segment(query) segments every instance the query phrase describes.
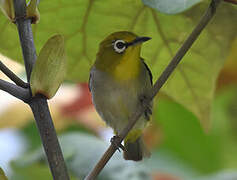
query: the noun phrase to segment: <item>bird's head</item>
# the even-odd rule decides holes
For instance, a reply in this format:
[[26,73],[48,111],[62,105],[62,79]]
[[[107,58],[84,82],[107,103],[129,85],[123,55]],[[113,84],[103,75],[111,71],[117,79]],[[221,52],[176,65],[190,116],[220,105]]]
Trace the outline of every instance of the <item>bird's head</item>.
[[141,46],[142,43],[152,38],[146,37],[140,37],[131,32],[123,31],[119,31],[121,32],[116,32],[111,34],[103,40],[100,44],[99,51],[97,54],[96,63],[95,61],[95,66],[101,69],[105,69],[108,68],[112,69],[122,62],[120,61],[125,61],[134,59],[135,60],[139,60],[140,56]]

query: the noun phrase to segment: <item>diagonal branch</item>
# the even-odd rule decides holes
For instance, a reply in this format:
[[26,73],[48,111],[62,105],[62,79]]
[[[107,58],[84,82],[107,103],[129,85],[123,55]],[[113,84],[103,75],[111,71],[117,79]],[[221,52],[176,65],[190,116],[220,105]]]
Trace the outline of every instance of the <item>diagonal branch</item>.
[[30,90],[27,88],[23,88],[16,85],[0,79],[0,90],[2,90],[9,93],[10,94],[19,99],[25,102],[26,102],[30,99],[31,95],[30,94]]
[[230,3],[237,5],[237,0],[224,0],[225,2]]
[[0,61],[0,70],[8,77],[17,85],[23,88],[28,88],[29,86],[29,84],[24,82],[23,80],[22,80],[15,74],[6,66]]
[[153,90],[152,95],[151,97],[153,98],[155,96],[166,81],[176,67],[183,57],[187,52],[190,48],[194,42],[212,18],[214,16],[217,7],[222,0],[212,0],[208,8],[196,27],[195,28],[183,44],[164,71],[155,84]]
[[[221,1],[222,0],[212,0],[209,6],[198,24],[189,36],[182,46],[178,51],[169,64],[158,79],[153,87],[150,97],[151,101],[153,99],[167,80],[168,78],[177,66],[186,53],[190,48],[194,42],[211,19],[215,13],[217,7]],[[112,143],[99,161],[94,168],[88,175],[85,179],[87,180],[91,180],[95,179],[116,151],[116,148]],[[132,128],[135,124],[139,118],[144,112],[144,108],[140,107],[139,105],[136,111],[131,118],[130,117],[129,123],[125,128],[119,135],[120,139],[118,138],[117,142],[114,144],[121,143],[128,133]]]

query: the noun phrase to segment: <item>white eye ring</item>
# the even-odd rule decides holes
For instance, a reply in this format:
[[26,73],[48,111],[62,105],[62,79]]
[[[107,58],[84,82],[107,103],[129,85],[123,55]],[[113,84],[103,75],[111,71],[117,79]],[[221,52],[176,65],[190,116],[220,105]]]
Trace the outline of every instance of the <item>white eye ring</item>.
[[117,53],[121,53],[125,51],[126,47],[126,45],[125,41],[121,40],[117,40],[112,44],[114,49]]

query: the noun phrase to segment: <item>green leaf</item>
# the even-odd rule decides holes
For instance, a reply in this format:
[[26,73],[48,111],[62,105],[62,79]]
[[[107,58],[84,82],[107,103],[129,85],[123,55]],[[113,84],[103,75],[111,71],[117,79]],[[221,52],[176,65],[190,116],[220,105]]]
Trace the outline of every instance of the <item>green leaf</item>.
[[[48,37],[56,33],[62,33],[65,37],[65,46],[68,57],[67,75],[67,79],[75,82],[82,81],[88,81],[90,68],[95,59],[99,43],[112,32],[123,30],[133,31],[139,35],[152,37],[152,40],[143,45],[142,51],[142,55],[153,73],[154,79],[157,79],[169,62],[171,58],[182,44],[185,39],[196,25],[203,14],[208,5],[207,0],[180,14],[170,16],[158,12],[144,5],[141,1],[131,0],[127,0],[113,1],[109,0],[99,1],[85,1],[77,0],[73,1],[61,0],[59,4],[56,0],[49,1],[41,1],[39,7],[41,14],[41,20],[39,24],[33,26],[34,40],[37,49],[41,48]],[[162,88],[162,92],[183,105],[195,114],[206,128],[209,126],[211,103],[213,99],[216,81],[219,72],[222,67],[232,41],[236,37],[237,17],[236,9],[225,2],[218,9],[215,17],[201,35],[183,59],[164,87]],[[23,63],[18,35],[15,26],[7,21],[8,20],[0,15],[0,43],[0,52]]]
[[164,143],[161,147],[173,153],[177,157],[188,163],[191,167],[203,173],[207,173],[214,172],[221,168],[221,154],[217,140],[213,137],[206,134],[201,127],[200,124],[195,116],[180,105],[171,101],[165,100],[160,99],[155,112],[156,121],[158,122],[164,135]]
[[4,172],[2,168],[0,166],[0,180],[7,180],[7,177],[6,177]]
[[42,180],[42,179],[46,180],[50,180],[52,179],[49,167],[45,165],[43,165],[39,163],[35,163],[35,164],[30,165],[32,166],[18,167],[18,166],[13,164],[12,166],[14,174],[13,175],[11,178],[13,179],[11,180],[29,180],[33,178],[33,179],[38,180]]
[[44,95],[49,98],[51,98],[54,96],[62,82],[63,82],[65,73],[66,65],[66,59],[64,49],[64,41],[63,36],[59,35],[55,35],[48,40],[41,50],[39,55],[33,68],[30,80],[30,84],[33,96],[34,95],[38,93],[40,93]]
[[142,0],[142,2],[146,5],[159,11],[165,13],[170,14],[174,14],[182,12],[193,6],[201,1],[202,0]]
[[219,92],[216,97],[214,103],[212,113],[212,126],[211,130],[209,134],[213,134],[220,142],[221,143],[220,147],[222,152],[222,158],[224,162],[222,164],[228,169],[236,169],[237,165],[237,157],[234,152],[237,152],[237,142],[236,144],[237,132],[236,116],[237,110],[237,87],[235,84],[235,87],[228,87]]
[[[41,163],[34,163],[29,166],[25,165],[26,166],[19,166],[13,163],[12,166],[13,170],[13,174],[11,178],[11,180],[33,180],[31,179],[38,180],[52,180],[52,176],[49,168],[48,165]],[[76,178],[74,177],[70,177],[71,180],[76,180]]]

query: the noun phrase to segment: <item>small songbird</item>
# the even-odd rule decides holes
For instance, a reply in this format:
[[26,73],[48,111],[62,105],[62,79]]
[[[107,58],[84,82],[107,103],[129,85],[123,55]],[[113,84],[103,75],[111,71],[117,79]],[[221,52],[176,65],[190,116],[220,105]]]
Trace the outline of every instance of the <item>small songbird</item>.
[[127,125],[132,115],[136,110],[139,104],[145,106],[145,113],[140,118],[124,140],[124,159],[138,161],[143,159],[143,157],[149,156],[149,152],[145,146],[142,139],[142,133],[148,122],[151,112],[152,102],[147,101],[147,97],[148,97],[152,87],[152,74],[148,67],[140,56],[141,48],[143,42],[147,41],[152,38],[146,37],[140,37],[131,32],[123,31],[119,31],[111,34],[100,43],[99,50],[96,57],[96,60],[90,71],[89,87],[92,94],[93,103],[97,111],[101,117],[108,125],[112,127],[117,136]]

